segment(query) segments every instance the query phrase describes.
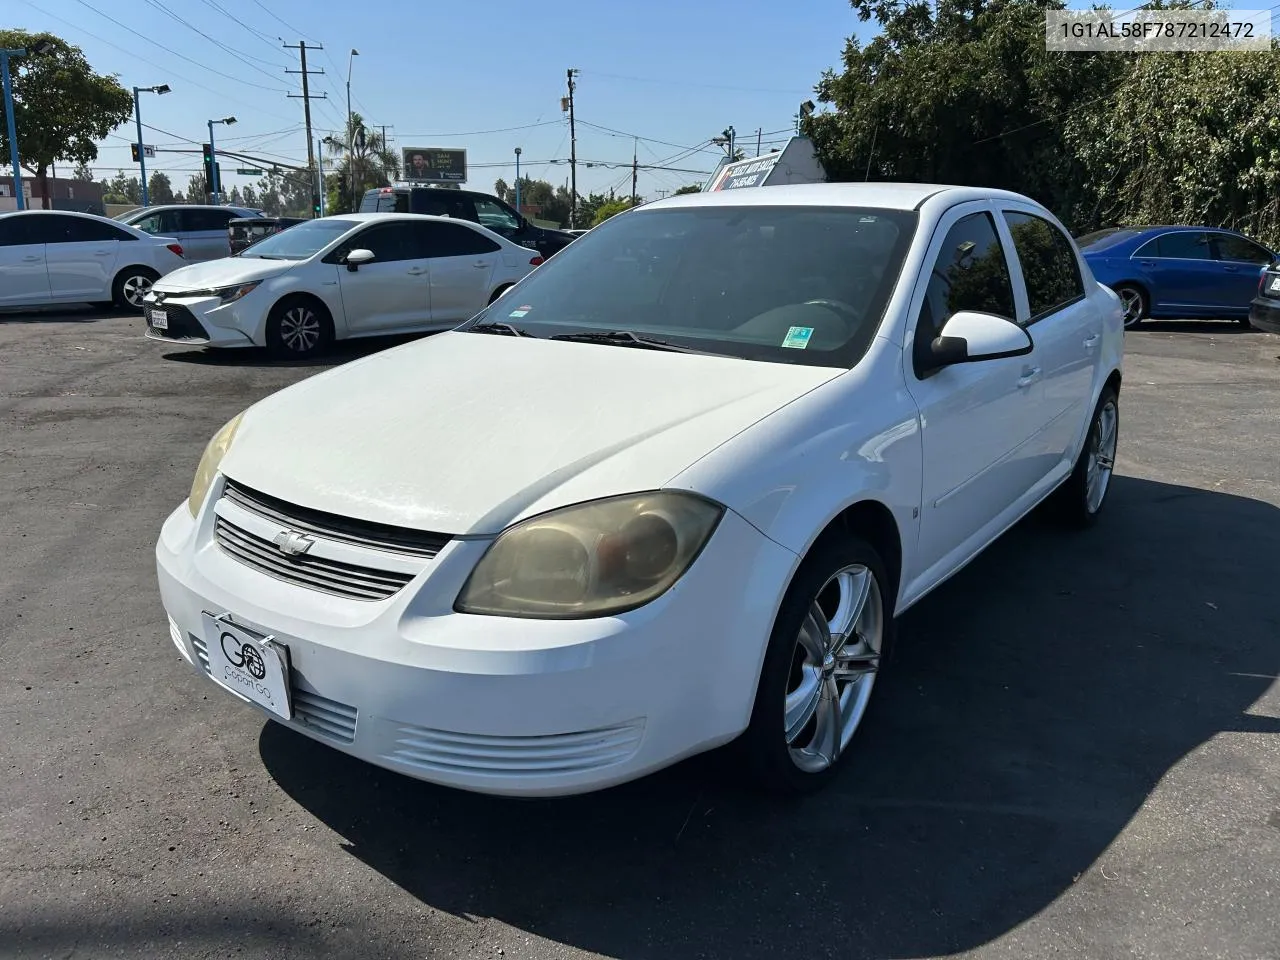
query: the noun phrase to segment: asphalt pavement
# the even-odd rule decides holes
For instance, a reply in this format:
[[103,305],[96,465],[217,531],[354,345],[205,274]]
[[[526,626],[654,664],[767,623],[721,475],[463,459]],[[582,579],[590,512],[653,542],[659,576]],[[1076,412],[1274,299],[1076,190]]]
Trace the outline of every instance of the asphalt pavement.
[[[1280,958],[1280,338],[1221,323],[1155,323],[1128,335],[1118,474],[1100,526],[1070,535],[1034,515],[905,617],[902,637],[843,776],[824,794],[786,804],[743,793],[723,752],[606,793],[556,801],[503,801],[437,788],[366,766],[272,723],[198,679],[172,649],[155,585],[152,548],[163,518],[184,498],[203,445],[220,425],[255,399],[327,367],[274,364],[260,354],[212,354],[144,340],[138,317],[71,312],[0,316],[0,958],[620,958],[626,960],[793,958]],[[387,344],[345,348],[338,362]]]

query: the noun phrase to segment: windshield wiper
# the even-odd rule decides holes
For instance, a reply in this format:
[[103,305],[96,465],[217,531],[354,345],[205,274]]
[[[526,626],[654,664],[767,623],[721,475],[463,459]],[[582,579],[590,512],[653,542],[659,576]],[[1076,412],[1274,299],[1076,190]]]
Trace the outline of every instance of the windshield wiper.
[[522,337],[536,337],[526,331],[506,322],[498,321],[480,323],[468,328],[465,332],[475,332]]
[[606,332],[586,332],[562,334],[553,336],[549,339],[578,342],[590,342],[638,348],[707,355],[707,352],[683,346],[663,340],[639,335],[629,330],[617,330]]

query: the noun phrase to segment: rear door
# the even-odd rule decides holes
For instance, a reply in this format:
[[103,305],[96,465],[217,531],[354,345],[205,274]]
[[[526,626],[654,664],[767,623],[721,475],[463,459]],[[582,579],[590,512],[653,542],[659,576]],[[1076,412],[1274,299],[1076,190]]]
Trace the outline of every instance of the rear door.
[[1019,323],[1028,328],[1043,375],[1043,428],[1033,445],[1041,478],[1050,473],[1073,453],[1092,398],[1095,364],[1101,348],[1103,316],[1087,298],[1075,248],[1065,233],[1031,206],[1010,203],[1002,210],[1026,292],[1027,304],[1019,306]]
[[1133,256],[1151,279],[1152,308],[1167,316],[1183,313],[1189,316],[1200,316],[1212,313],[1221,306],[1221,269],[1214,259],[1207,230],[1178,230],[1161,234],[1144,244]]
[[420,224],[428,242],[432,321],[456,325],[468,319],[487,305],[494,272],[501,259],[501,245],[481,233],[462,224],[433,220]]
[[230,256],[228,223],[239,215],[232,210],[192,208],[178,212],[178,239],[183,247],[185,258],[190,261],[208,261]]
[[1222,272],[1222,283],[1223,312],[1230,315],[1247,316],[1251,300],[1258,294],[1259,279],[1262,269],[1273,261],[1274,255],[1270,251],[1256,243],[1238,235],[1225,233],[1211,233],[1211,244],[1215,258]]
[[45,259],[45,245],[31,228],[34,220],[42,218],[20,215],[0,218],[0,305],[21,305],[45,302],[51,297]]
[[106,301],[112,299],[112,286],[122,240],[137,242],[133,236],[108,223],[87,218],[57,214],[41,215],[38,227],[46,240],[45,252],[51,298],[63,301]]
[[431,319],[431,293],[427,258],[419,228],[428,221],[397,220],[372,225],[356,234],[326,258],[326,262],[335,262],[353,249],[368,249],[374,253],[374,260],[353,271],[340,264],[335,265],[348,330],[354,334],[421,326]]

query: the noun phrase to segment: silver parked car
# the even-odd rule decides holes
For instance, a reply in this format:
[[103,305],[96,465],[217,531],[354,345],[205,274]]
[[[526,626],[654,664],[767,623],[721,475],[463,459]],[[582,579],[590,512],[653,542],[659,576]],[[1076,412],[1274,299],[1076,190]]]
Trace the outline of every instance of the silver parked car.
[[184,204],[144,207],[118,216],[119,221],[135,227],[149,234],[176,238],[182,246],[187,261],[206,261],[231,256],[227,224],[233,219],[264,216],[261,210],[243,207]]

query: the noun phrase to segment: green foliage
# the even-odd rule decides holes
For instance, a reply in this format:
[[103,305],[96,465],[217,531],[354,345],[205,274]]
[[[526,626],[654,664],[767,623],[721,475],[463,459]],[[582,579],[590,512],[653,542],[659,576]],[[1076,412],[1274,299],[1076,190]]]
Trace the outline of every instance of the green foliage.
[[[569,190],[562,186],[554,186],[546,180],[535,180],[522,176],[520,180],[520,202],[526,216],[541,220],[551,221],[563,225],[569,221],[571,201]],[[495,195],[513,206],[515,205],[515,188],[499,178],[494,185]],[[579,217],[580,221],[583,199],[579,197]]]
[[[44,185],[50,165],[60,161],[87,163],[97,158],[97,143],[132,116],[133,97],[114,77],[95,74],[80,49],[49,33],[31,33],[20,30],[0,30],[0,45],[7,49],[26,48],[31,52],[37,44],[48,42],[54,49],[40,56],[33,53],[11,60],[12,87],[20,163]],[[8,157],[10,148],[6,128],[0,124],[0,156]]]
[[591,226],[597,226],[606,220],[632,207],[631,201],[628,197],[627,199],[618,199],[609,201],[603,204],[596,210]]
[[154,205],[172,203],[175,199],[170,179],[167,174],[157,171],[148,177],[148,195],[150,203]]
[[678,196],[688,194],[698,193],[702,191],[702,186],[697,184],[693,185],[687,185],[676,190],[673,195]]
[[1171,54],[1059,53],[1045,51],[1044,11],[1064,7],[1053,0],[851,0],[861,20],[877,20],[882,33],[864,46],[852,38],[846,41],[841,72],[825,72],[818,85],[818,99],[836,108],[801,121],[832,179],[917,181],[998,187],[1024,193],[1046,204],[1077,234],[1113,222],[1203,223],[1234,226],[1274,245],[1280,244],[1280,125],[1264,105],[1280,101],[1280,52]]
[[[339,158],[336,164],[326,164],[326,213],[333,214],[354,212],[367,190],[389,185],[400,176],[400,157],[386,145],[381,134],[367,127],[361,114],[352,114],[347,128],[340,138],[327,138],[324,145],[327,154]],[[306,209],[310,210],[310,198],[308,194]]]
[[124,203],[141,204],[141,185],[138,177],[128,175],[122,170],[117,170],[116,174],[109,182],[105,179],[99,181],[99,185],[103,191],[105,203]]

